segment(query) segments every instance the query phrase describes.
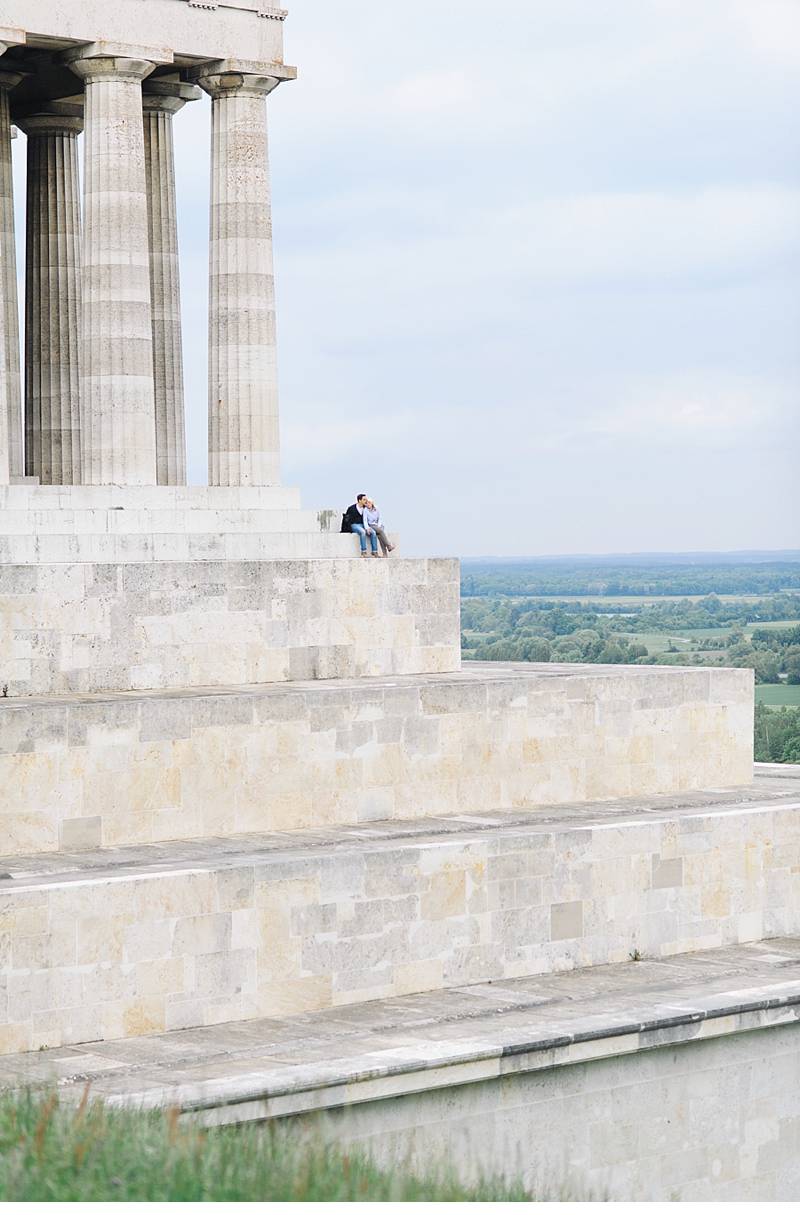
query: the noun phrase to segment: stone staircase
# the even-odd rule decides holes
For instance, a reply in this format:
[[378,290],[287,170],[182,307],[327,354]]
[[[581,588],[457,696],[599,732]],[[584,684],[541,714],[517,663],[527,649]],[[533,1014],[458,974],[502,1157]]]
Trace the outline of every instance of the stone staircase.
[[291,1118],[294,1131],[357,1146],[387,1165],[403,1160],[422,1170],[446,1159],[468,1181],[488,1171],[522,1179],[541,1195],[563,1190],[582,1198],[790,1198],[800,1178],[788,1140],[799,1122],[797,1020],[800,1007],[800,773],[764,767],[747,787],[493,811],[476,805],[461,814],[269,833],[229,834],[115,848],[39,852],[4,858],[0,890],[6,1020],[0,1027],[0,1087],[57,1083],[65,1099],[78,1102],[86,1088],[111,1104],[170,1105],[208,1124]]
[[301,510],[299,490],[280,487],[216,487],[42,486],[32,483],[0,487],[0,564],[55,564],[69,562],[123,562],[288,559],[325,559],[353,556],[357,551],[357,538],[339,533],[340,512]]
[[799,931],[796,871],[800,846],[800,790],[766,778],[754,789],[549,807],[404,821],[187,840],[159,844],[5,857],[0,885],[0,905],[6,945],[6,1021],[0,1027],[0,1049],[9,1053],[343,1007],[375,1000],[621,963],[636,957],[657,958],[792,935]]
[[[580,1178],[617,1188],[622,1140],[608,1135],[609,1107],[636,1083],[651,1096],[662,1083],[659,1184],[637,1173],[635,1195],[662,1196],[669,1179],[696,1168],[680,1195],[726,1192],[714,1159],[691,1156],[703,1138],[701,1098],[676,1147],[671,1128],[692,1107],[694,1075],[708,1065],[714,1120],[727,1117],[723,1092],[735,1058],[763,1088],[773,1113],[768,1133],[745,1097],[736,1177],[768,1175],[766,1160],[747,1145],[780,1143],[800,1121],[796,1097],[781,1088],[800,996],[800,779],[769,766],[752,779],[752,672],[735,670],[460,662],[458,563],[443,559],[356,561],[355,539],[325,530],[336,519],[301,510],[294,491],[13,486],[0,493],[0,1086],[55,1082],[75,1101],[87,1082],[104,1099],[148,1105],[168,1100],[208,1123],[294,1117],[297,1129],[368,1147],[380,1160],[454,1158],[465,1177],[481,1159],[536,1186],[544,1180],[530,1147],[563,1119],[567,1093],[581,1092],[594,1129],[580,1148]],[[746,1043],[752,1031],[768,1032],[773,1071],[762,1077]],[[637,1168],[649,1149],[637,1131],[628,1133]],[[773,1192],[786,1193],[786,1172],[775,1166]],[[691,1061],[724,1040],[727,1054]],[[559,1141],[568,1157],[572,1138],[562,1124]],[[296,541],[311,555],[280,555]]]

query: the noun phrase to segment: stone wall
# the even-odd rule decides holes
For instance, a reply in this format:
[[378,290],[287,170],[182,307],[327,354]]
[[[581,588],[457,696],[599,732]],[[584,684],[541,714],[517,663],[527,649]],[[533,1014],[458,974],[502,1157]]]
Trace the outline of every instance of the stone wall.
[[110,564],[0,565],[0,684],[8,696],[220,685],[457,670],[460,663],[458,562],[446,559],[367,561],[347,559],[313,561],[210,561]]
[[454,834],[399,838],[384,830],[364,839],[334,833],[251,841],[249,850],[232,851],[221,841],[188,846],[183,859],[175,851],[122,853],[102,867],[71,869],[0,880],[0,941],[3,947],[3,1002],[0,1006],[0,1053],[313,1010],[410,993],[626,961],[634,954],[661,957],[799,932],[800,898],[795,872],[800,833],[797,805],[761,805],[599,811],[586,823],[581,812],[539,822],[535,813],[509,827],[462,828]]
[[793,1201],[800,1190],[800,1155],[796,1149],[800,1118],[800,1057],[797,1028],[787,1026],[521,1075],[364,1103],[291,1120],[291,1131],[368,1152],[378,1164],[427,1172],[439,1162],[454,1167],[465,1182],[499,1174],[514,1182],[521,1180],[542,1201]]
[[[206,692],[133,696],[0,699],[0,852],[7,854],[103,846],[394,819],[480,814],[497,809],[748,784],[752,774],[752,671],[490,664],[466,664],[462,672],[439,676],[301,683]],[[286,622],[259,621],[249,604],[254,591],[246,585],[227,589],[229,612],[202,616],[209,584],[183,614],[168,584],[163,590],[164,615],[147,615],[139,606],[141,634],[150,638],[154,657],[200,650],[207,679],[233,657],[243,666],[254,648],[243,630],[287,629]],[[430,615],[430,597],[393,579],[414,561],[387,570],[350,561],[340,591],[363,587],[362,612],[403,595],[418,615],[361,623],[333,654],[397,664],[398,650],[368,650],[388,629],[405,628],[410,641],[442,641],[401,650],[405,661],[451,661],[457,642],[446,614]],[[326,607],[323,615],[299,620],[314,651],[268,651],[280,675],[310,673],[301,661],[327,662],[332,651],[318,643],[349,623]],[[455,593],[446,563],[427,563],[443,580],[431,590],[447,606]],[[228,620],[237,627],[221,651],[208,643],[209,629],[217,638]],[[184,619],[189,627],[185,650],[166,644]],[[147,584],[130,590],[135,604],[157,591]],[[145,667],[138,677],[162,678],[165,670]],[[45,647],[41,661],[50,672],[55,660]],[[24,645],[47,645],[47,637],[38,634]]]

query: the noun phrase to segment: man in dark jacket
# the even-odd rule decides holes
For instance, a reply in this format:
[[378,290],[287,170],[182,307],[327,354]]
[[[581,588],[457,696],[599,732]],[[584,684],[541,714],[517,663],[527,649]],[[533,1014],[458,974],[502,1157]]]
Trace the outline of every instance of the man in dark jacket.
[[[351,532],[358,534],[361,551],[361,557],[367,557],[367,532],[362,517],[367,498],[366,494],[357,494],[356,502],[347,508],[343,518],[343,531],[347,526]],[[378,541],[375,532],[371,529],[369,533],[373,557],[378,555]]]

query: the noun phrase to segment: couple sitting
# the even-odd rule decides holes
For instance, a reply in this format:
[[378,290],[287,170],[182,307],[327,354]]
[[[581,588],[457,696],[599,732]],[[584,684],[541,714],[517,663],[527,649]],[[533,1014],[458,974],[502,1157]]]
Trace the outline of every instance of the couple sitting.
[[381,516],[373,501],[363,493],[358,495],[355,503],[349,506],[343,517],[341,530],[358,534],[362,558],[367,557],[367,536],[370,540],[372,557],[378,557],[378,541],[381,546],[381,555],[386,558],[394,546],[388,541]]

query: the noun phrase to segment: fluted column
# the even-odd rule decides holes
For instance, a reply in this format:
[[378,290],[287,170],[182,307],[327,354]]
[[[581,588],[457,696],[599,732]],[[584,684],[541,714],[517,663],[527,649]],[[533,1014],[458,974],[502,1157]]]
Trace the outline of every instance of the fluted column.
[[[0,483],[8,483],[9,477],[22,476],[24,472],[23,433],[20,362],[20,346],[13,188],[9,92],[22,80],[22,74],[3,69],[0,73],[0,406],[3,416],[0,426]],[[6,44],[0,41],[0,53],[6,50]]]
[[150,79],[143,87],[145,165],[148,211],[155,409],[157,484],[186,484],[185,420],[177,224],[172,117],[189,101],[201,96],[199,89],[193,85]]
[[81,353],[82,409],[82,481],[89,484],[156,484],[152,329],[141,82],[155,67],[149,60],[109,55],[82,58],[71,58],[70,67],[85,81],[84,212],[82,277],[83,315]]
[[54,104],[47,110],[17,121],[27,136],[27,212],[25,363],[25,473],[37,476],[42,484],[77,484],[81,482],[80,386],[80,210],[77,137],[83,125],[78,107]]
[[198,84],[212,96],[212,153],[211,182],[209,337],[209,482],[218,485],[270,485],[279,483],[279,442],[272,235],[267,145],[266,96],[280,81],[273,77],[229,71],[197,75]]

